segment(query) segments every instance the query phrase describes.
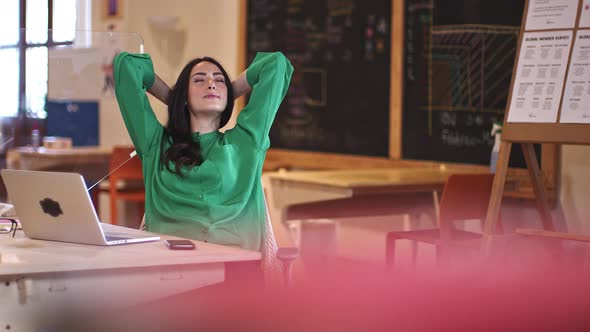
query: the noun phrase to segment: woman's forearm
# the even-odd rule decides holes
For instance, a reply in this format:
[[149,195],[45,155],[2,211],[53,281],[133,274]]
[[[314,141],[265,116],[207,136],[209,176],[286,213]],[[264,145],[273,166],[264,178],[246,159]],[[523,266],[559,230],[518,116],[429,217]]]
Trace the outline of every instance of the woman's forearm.
[[234,92],[234,98],[236,99],[244,95],[249,93],[252,89],[250,85],[248,83],[246,76],[246,70],[240,74],[232,83],[233,88]]
[[167,105],[168,103],[168,97],[170,93],[171,90],[169,86],[157,75],[155,75],[155,79],[153,84],[149,90],[148,88],[148,93],[152,94],[155,97],[162,102]]

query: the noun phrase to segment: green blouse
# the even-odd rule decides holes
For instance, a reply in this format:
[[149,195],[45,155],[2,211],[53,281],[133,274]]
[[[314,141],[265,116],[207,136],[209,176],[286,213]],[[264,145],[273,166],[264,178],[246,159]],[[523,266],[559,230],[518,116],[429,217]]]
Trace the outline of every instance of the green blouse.
[[200,166],[182,169],[183,178],[161,166],[160,157],[171,145],[167,142],[161,146],[164,128],[156,119],[146,94],[155,79],[153,64],[148,54],[131,54],[123,52],[114,59],[115,91],[125,124],[142,163],[146,194],[145,201],[145,220],[149,231],[227,245],[236,245],[248,249],[259,250],[264,232],[265,205],[261,180],[262,167],[267,150],[270,146],[269,131],[277,111],[287,91],[293,70],[289,60],[281,53],[258,53],[247,71],[246,78],[252,89],[249,101],[238,117],[236,127],[223,133],[217,131],[201,135],[197,132],[193,133],[193,139],[200,142],[203,162]]

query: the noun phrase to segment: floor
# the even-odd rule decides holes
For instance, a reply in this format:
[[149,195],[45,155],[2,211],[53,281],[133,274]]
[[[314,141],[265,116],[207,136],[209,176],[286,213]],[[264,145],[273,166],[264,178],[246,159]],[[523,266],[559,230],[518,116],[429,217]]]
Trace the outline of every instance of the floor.
[[[377,271],[385,271],[386,236],[388,232],[433,228],[436,222],[425,214],[411,221],[407,215],[365,218],[319,219],[303,223],[299,222],[292,222],[289,229],[273,221],[273,227],[279,246],[296,246],[300,248],[301,258],[296,261],[294,270],[295,278],[308,276],[312,270],[328,267],[331,263],[345,264],[349,267],[371,268]],[[412,245],[411,241],[399,241],[396,245],[396,271],[431,271],[436,265],[434,246],[427,244],[417,244],[415,267],[411,260]],[[505,202],[501,211],[504,233],[511,234],[517,228],[540,228],[537,212],[533,205],[524,207]],[[577,245],[580,249],[573,255],[583,264],[590,265],[590,244],[588,245]],[[456,222],[456,227],[475,232],[481,232],[481,222],[477,220]],[[554,211],[554,222],[558,230],[565,231],[566,227],[559,211]],[[267,195],[272,220],[278,220],[279,211],[273,208],[272,195]],[[571,243],[564,245],[564,248],[577,246]],[[271,192],[267,185],[266,191]]]

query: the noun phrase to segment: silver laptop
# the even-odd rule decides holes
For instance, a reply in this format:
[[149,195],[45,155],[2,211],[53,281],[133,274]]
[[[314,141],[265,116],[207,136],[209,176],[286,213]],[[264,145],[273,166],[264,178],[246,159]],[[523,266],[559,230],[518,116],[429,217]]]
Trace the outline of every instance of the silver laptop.
[[[1,174],[7,189],[9,197],[14,205],[16,214],[22,225],[24,233],[28,238],[97,245],[114,245],[152,241],[158,241],[160,237],[137,230],[101,224],[93,206],[83,178],[80,174],[72,173],[29,171],[2,169]],[[102,230],[110,227],[109,231]],[[112,232],[115,228],[117,232]]]

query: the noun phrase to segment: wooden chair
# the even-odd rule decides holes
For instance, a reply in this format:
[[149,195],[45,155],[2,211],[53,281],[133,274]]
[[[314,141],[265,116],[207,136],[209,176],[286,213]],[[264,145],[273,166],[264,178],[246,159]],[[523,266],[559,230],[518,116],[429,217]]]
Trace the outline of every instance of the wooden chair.
[[124,163],[130,157],[130,153],[136,150],[131,146],[114,146],[110,161],[110,172],[119,166],[121,167],[109,176],[109,187],[111,223],[118,224],[117,216],[118,216],[117,202],[120,200],[137,202],[139,207],[139,216],[143,216],[144,212],[145,192],[143,184],[142,166],[139,157],[135,157]]
[[[418,242],[430,243],[436,247],[437,264],[448,257],[444,255],[444,245],[453,241],[472,240],[482,238],[480,233],[459,230],[454,227],[453,222],[460,220],[471,220],[478,219],[481,223],[485,220],[491,193],[494,174],[456,174],[449,177],[444,188],[439,206],[439,228],[422,230],[406,231],[397,231],[388,233],[386,245],[386,258],[388,271],[393,269],[395,257],[395,246],[397,241],[403,239]],[[412,263],[416,264],[416,246],[413,246],[412,255]]]

